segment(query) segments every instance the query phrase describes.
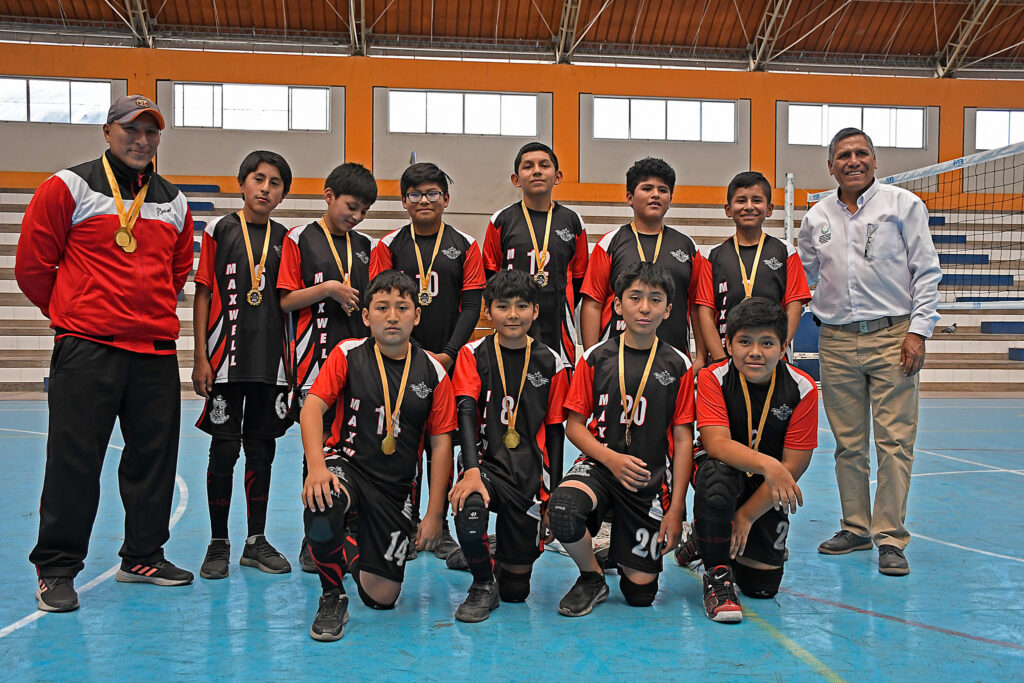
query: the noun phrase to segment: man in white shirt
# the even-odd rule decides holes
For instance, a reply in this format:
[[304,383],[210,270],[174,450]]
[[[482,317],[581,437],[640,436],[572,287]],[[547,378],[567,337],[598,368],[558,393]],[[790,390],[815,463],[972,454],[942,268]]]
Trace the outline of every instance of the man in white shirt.
[[[839,186],[837,194],[819,201],[804,216],[798,238],[798,249],[809,281],[818,283],[809,307],[821,323],[819,350],[824,408],[836,441],[835,467],[842,508],[841,530],[817,548],[823,554],[843,554],[879,546],[879,572],[889,575],[906,575],[910,570],[903,551],[910,537],[904,525],[917,427],[919,374],[925,359],[925,343],[938,320],[940,267],[929,229],[927,208],[912,192],[875,181],[876,158],[871,138],[856,128],[839,130],[829,145],[828,167]],[[869,436],[872,425],[877,456],[878,481],[872,510],[869,485],[870,463]]]

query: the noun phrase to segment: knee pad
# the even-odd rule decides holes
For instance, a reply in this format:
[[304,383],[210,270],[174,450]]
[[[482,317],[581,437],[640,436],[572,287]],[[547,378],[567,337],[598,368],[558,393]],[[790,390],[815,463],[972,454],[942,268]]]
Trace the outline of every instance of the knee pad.
[[587,532],[586,520],[593,507],[590,496],[580,489],[573,487],[558,487],[549,499],[548,510],[548,517],[551,528],[557,539],[563,543],[571,543],[581,540]]
[[343,506],[341,500],[337,500],[334,506],[323,512],[313,512],[308,528],[307,537],[309,541],[315,544],[323,544],[336,541],[339,546],[347,534],[345,521],[348,504],[347,496],[342,492],[334,496],[345,500]]
[[394,609],[396,603],[385,604],[377,602],[367,593],[365,591],[361,585],[357,581],[357,591],[363,603],[368,607],[378,610],[389,610]]
[[247,468],[258,470],[262,469],[266,470],[270,469],[274,459],[276,451],[276,442],[272,439],[260,439],[248,437],[243,437],[243,446],[245,454]]
[[643,584],[639,584],[631,581],[625,572],[620,571],[620,579],[619,584],[620,590],[628,605],[636,607],[646,607],[652,605],[658,590],[659,581],[657,576],[653,581]]
[[695,518],[705,518],[711,520],[732,520],[736,507],[738,497],[742,489],[742,472],[722,462],[708,458],[700,463],[695,480],[694,511]]
[[732,566],[735,582],[745,596],[756,599],[769,599],[775,596],[779,589],[784,571],[783,566],[775,569],[758,569],[749,567],[738,562],[733,562]]
[[240,440],[233,438],[214,437],[211,442],[209,457],[209,470],[211,474],[230,476],[239,457],[241,445]]
[[484,504],[482,496],[478,493],[474,493],[466,499],[463,509],[455,514],[455,522],[456,532],[460,542],[466,542],[477,541],[486,535],[488,526],[488,510]]
[[530,593],[530,583],[532,574],[532,570],[525,573],[516,573],[508,571],[499,566],[496,579],[500,598],[503,602],[517,603],[525,601]]

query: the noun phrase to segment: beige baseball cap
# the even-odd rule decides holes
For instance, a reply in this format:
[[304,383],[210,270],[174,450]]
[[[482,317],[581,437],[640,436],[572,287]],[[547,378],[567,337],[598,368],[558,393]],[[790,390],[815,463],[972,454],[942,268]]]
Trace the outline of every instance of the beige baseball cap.
[[112,104],[108,111],[107,120],[108,124],[115,122],[122,124],[133,121],[141,114],[147,112],[152,114],[161,130],[165,128],[165,121],[157,106],[147,97],[140,95],[127,95],[118,98]]

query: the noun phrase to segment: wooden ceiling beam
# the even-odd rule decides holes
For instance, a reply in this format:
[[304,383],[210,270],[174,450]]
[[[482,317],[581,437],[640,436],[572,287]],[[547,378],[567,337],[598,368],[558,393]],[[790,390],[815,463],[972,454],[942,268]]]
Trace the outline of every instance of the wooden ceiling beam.
[[571,49],[574,43],[577,29],[581,0],[563,0],[563,5],[557,38],[555,59],[556,63],[569,63],[571,59]]
[[967,56],[981,34],[983,28],[999,4],[998,0],[977,0],[966,8],[949,40],[937,57],[935,71],[935,78],[946,78],[953,77],[958,69],[964,62]]
[[776,42],[779,36],[786,17],[792,4],[792,0],[770,0],[759,23],[753,42],[748,48],[748,71],[763,70],[770,58]]

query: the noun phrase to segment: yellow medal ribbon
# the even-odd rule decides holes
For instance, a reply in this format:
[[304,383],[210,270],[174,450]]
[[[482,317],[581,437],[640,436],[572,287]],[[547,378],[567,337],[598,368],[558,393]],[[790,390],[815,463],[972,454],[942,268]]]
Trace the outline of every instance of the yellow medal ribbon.
[[[631,227],[635,237],[639,254],[642,261],[647,261],[644,251],[639,238],[639,233],[635,225],[635,222],[631,222]],[[654,255],[650,262],[656,262],[660,253],[660,251],[665,230],[663,226],[658,236]]]
[[374,352],[382,383],[384,400],[386,434],[381,443],[382,452],[387,455],[392,455],[396,450],[397,442],[394,432],[394,419],[398,412],[403,401],[410,368],[412,351],[411,342],[407,346],[403,372],[399,387],[398,395],[393,410],[390,401],[390,393],[385,369],[379,347],[374,343]]
[[323,231],[345,285],[351,287],[352,252],[352,248],[350,234],[346,232],[345,234],[347,254],[347,268],[343,268],[339,254],[334,243],[332,235],[326,226],[323,217],[317,221]]
[[745,298],[750,298],[752,293],[762,250],[766,235],[762,232],[753,261],[752,268],[749,278],[741,256],[738,241],[738,236],[734,234],[733,242],[738,261],[745,294]]
[[[532,339],[527,337],[525,356],[521,379],[517,395],[514,402],[514,408],[510,417],[507,428],[503,438],[504,445],[510,450],[516,448],[520,443],[520,436],[515,428],[522,390],[524,389],[531,353]],[[506,380],[501,349],[498,340],[497,334],[493,335],[495,351],[503,392],[502,397],[507,396]]]
[[547,212],[543,246],[542,248],[538,245],[538,241],[534,231],[533,225],[525,201],[521,201],[521,207],[528,226],[528,231],[537,259],[537,272],[533,275],[534,279],[541,288],[545,287],[549,280],[549,275],[545,268],[550,258],[550,254],[548,250],[554,204],[553,200]]
[[247,302],[254,307],[260,305],[262,301],[262,295],[258,288],[267,257],[271,230],[271,224],[268,218],[261,259],[257,268],[254,258],[246,220],[242,210],[236,213],[239,218],[247,254],[252,286],[246,296]]
[[626,397],[624,351],[625,346],[624,337],[620,335],[619,339],[618,362],[620,397],[623,409],[623,415],[628,414],[627,423],[625,431],[625,443],[628,448],[631,444],[630,430],[635,418],[639,404],[649,377],[658,344],[658,338],[654,339],[641,380],[633,401],[631,411],[628,407]]
[[417,260],[420,278],[420,292],[418,296],[418,301],[421,306],[428,306],[432,301],[432,296],[429,292],[429,278],[432,272],[433,265],[440,248],[443,233],[445,228],[443,221],[435,239],[435,243],[430,263],[426,271],[424,271],[423,260],[416,239],[416,235],[414,227],[410,224],[410,232],[415,253]]
[[137,241],[132,232],[142,208],[149,184],[148,180],[142,187],[134,199],[127,213],[126,212],[117,181],[105,153],[101,158],[118,214],[120,226],[115,233],[115,243],[127,253],[133,253],[137,247]]
[[[745,402],[748,440],[747,441],[749,447],[756,451],[759,451],[759,445],[762,435],[764,426],[768,415],[776,381],[776,369],[773,368],[769,389],[759,421],[756,438],[754,436],[752,430],[752,407],[749,392],[745,378],[742,373],[738,373]],[[753,476],[748,471],[747,476]]]

